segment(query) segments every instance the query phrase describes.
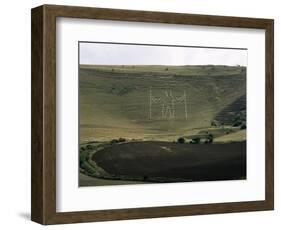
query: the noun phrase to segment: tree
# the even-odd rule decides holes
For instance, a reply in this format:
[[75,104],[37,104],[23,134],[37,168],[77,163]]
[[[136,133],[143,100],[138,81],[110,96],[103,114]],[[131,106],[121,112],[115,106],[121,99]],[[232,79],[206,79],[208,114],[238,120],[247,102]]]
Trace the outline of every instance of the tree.
[[121,138],[121,136],[118,140],[118,142],[126,142],[126,139],[125,138]]
[[213,143],[213,138],[214,138],[212,134],[209,134],[207,137],[206,141],[205,142],[206,144],[210,144]]
[[195,137],[197,138],[193,138],[190,142],[192,144],[199,144],[201,139],[199,138],[201,137]]
[[86,150],[85,147],[81,147],[80,150],[80,152],[82,152]]
[[118,140],[116,139],[112,139],[110,142],[110,144],[113,144],[118,143]]
[[185,143],[185,138],[183,137],[179,137],[177,140],[177,142],[181,144]]
[[246,124],[244,124],[246,123],[242,124],[240,128],[241,130],[246,129]]
[[86,148],[89,150],[93,150],[95,148],[91,145],[87,145]]

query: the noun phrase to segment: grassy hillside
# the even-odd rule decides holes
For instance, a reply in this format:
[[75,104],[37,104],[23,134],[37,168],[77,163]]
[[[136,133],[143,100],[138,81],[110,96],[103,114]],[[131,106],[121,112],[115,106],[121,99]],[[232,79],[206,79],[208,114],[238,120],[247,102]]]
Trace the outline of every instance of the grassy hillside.
[[[215,118],[226,119],[225,116],[229,116],[234,113],[240,113],[241,106],[230,106],[236,103],[239,98],[245,98],[246,92],[246,67],[234,66],[139,66],[89,66],[81,65],[79,70],[80,122],[80,142],[94,141],[104,141],[121,137],[132,139],[155,140],[174,140],[179,136],[190,136],[210,127],[212,122]],[[183,105],[179,104],[175,106],[175,118],[171,119],[163,119],[161,116],[161,104],[153,104],[150,120],[150,105],[149,100],[150,88],[153,96],[157,98],[162,97],[165,91],[172,92],[175,97],[181,97],[185,91],[187,96],[187,121],[185,117],[185,110]]]

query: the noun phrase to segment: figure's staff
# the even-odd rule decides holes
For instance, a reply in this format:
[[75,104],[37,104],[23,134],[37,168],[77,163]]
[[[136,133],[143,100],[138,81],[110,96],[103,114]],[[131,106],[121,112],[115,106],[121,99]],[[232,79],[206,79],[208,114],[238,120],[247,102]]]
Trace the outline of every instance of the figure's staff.
[[184,91],[184,98],[185,112],[185,117],[187,121],[187,100],[186,91]]
[[151,113],[152,100],[151,102],[152,98],[151,99],[152,95],[151,88],[150,86],[150,91],[149,104],[149,120],[151,120],[152,112]]

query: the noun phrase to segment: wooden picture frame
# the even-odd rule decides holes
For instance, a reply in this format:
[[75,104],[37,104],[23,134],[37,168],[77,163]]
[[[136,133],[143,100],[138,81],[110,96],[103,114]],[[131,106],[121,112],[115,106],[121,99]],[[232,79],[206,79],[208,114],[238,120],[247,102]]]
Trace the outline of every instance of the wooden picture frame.
[[[57,224],[83,222],[134,219],[209,214],[269,210],[274,210],[274,86],[274,20],[266,19],[231,17],[187,14],[123,10],[96,8],[66,6],[44,5],[32,9],[32,128],[32,190],[31,220],[43,224]],[[118,209],[94,211],[56,212],[56,21],[56,17],[65,17],[91,19],[114,20],[137,22],[161,23],[229,27],[264,29],[266,38],[265,64],[266,68],[266,119],[265,186],[265,200],[259,201],[237,202],[172,206]]]

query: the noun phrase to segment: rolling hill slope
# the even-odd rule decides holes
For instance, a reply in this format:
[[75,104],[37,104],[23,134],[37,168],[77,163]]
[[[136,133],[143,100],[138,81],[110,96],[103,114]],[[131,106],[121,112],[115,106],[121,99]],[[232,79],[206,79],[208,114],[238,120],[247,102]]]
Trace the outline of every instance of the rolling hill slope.
[[[121,137],[132,139],[157,140],[173,140],[179,136],[192,135],[200,130],[211,126],[212,119],[228,119],[229,114],[239,112],[242,106],[229,106],[234,104],[246,95],[246,67],[234,66],[138,66],[85,66],[81,65],[79,71],[79,79],[80,123],[80,142],[95,140],[101,141]],[[169,116],[163,117],[163,103],[160,103],[171,94],[177,99],[182,98],[185,92],[186,98],[186,105],[180,100],[174,107],[174,116]],[[151,96],[155,99],[151,104]]]

